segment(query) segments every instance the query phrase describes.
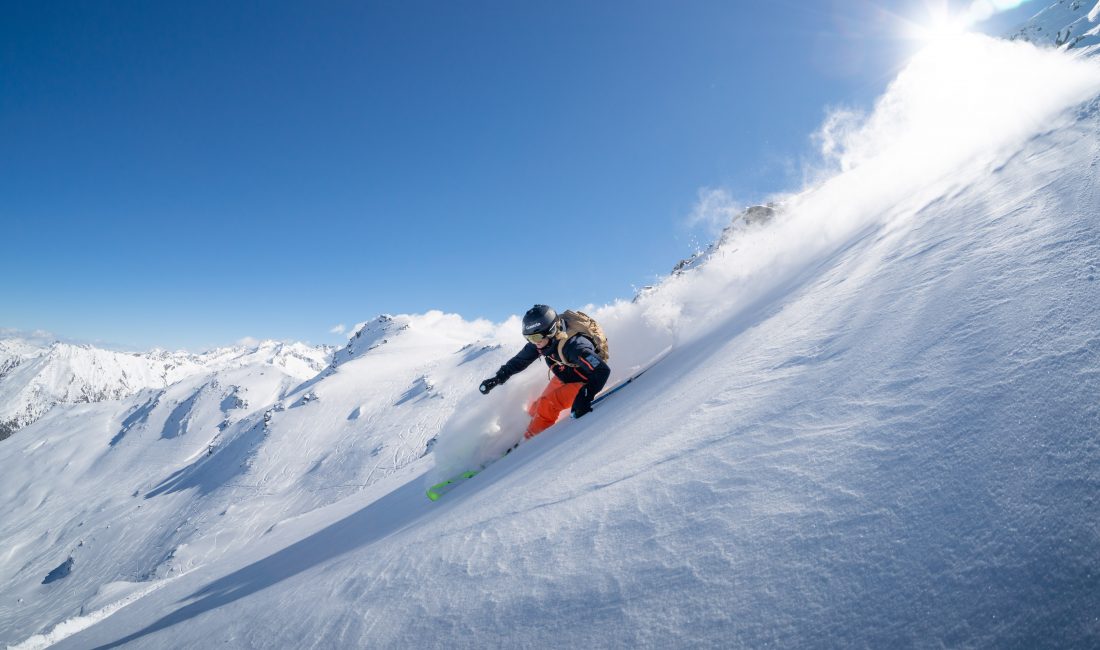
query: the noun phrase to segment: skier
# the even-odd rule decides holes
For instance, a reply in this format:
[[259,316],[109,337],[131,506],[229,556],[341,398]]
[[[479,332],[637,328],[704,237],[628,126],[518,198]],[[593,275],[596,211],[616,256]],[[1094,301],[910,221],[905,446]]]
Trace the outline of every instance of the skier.
[[560,316],[550,306],[538,304],[527,311],[523,319],[523,333],[528,342],[514,357],[498,369],[496,375],[482,382],[479,387],[481,393],[486,394],[515,374],[524,370],[541,356],[552,373],[549,385],[527,410],[532,418],[525,432],[525,438],[532,438],[555,423],[563,410],[570,409],[572,417],[579,418],[592,411],[593,399],[605,385],[610,374],[606,341],[598,325],[584,313],[567,311]]

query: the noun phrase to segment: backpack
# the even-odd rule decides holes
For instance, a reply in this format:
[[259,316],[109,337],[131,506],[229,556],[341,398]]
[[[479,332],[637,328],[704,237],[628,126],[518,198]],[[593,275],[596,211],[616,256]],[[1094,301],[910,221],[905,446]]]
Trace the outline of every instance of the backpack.
[[563,322],[565,334],[558,344],[558,356],[565,365],[576,367],[576,364],[569,363],[565,360],[564,347],[567,341],[574,336],[579,334],[587,337],[593,342],[598,356],[605,362],[609,359],[609,349],[606,337],[600,325],[591,317],[581,311],[566,310],[560,316]]

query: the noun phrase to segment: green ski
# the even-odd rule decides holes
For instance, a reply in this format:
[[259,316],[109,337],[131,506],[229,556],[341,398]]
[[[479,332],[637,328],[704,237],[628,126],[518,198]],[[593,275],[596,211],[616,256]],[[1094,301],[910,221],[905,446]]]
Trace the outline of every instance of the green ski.
[[468,479],[478,474],[480,470],[470,470],[452,478],[436,484],[430,487],[427,491],[427,495],[430,500],[436,501],[442,497],[445,493],[449,492],[458,481],[462,479]]

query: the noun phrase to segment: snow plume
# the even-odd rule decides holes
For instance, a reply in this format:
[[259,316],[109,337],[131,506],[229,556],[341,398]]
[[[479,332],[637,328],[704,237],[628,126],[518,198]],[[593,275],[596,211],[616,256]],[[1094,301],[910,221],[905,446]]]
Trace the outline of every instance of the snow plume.
[[953,40],[937,42],[919,53],[893,82],[868,117],[852,111],[838,111],[828,118],[818,137],[822,143],[822,152],[842,173],[869,164],[884,166],[894,175],[905,175],[905,186],[919,185],[922,180],[938,180],[937,175],[950,174],[967,159],[1016,149],[1022,140],[1052,126],[1049,122],[1061,111],[1092,96],[1096,92],[1100,70],[1094,62],[1075,60],[1060,53],[977,35],[965,35]]
[[743,207],[741,203],[737,202],[727,190],[720,188],[699,188],[697,202],[687,220],[688,227],[705,226],[714,237],[739,214]]
[[873,228],[906,221],[923,207],[1004,163],[1030,138],[1071,120],[1070,109],[1100,92],[1100,65],[1055,51],[975,35],[937,41],[916,55],[867,114],[851,110],[834,111],[817,134],[825,169],[813,174],[817,180],[796,196],[784,199],[780,216],[767,228],[750,229],[729,241],[698,269],[670,278],[641,301],[648,318],[676,326],[681,339],[700,337],[716,327],[750,327],[754,311],[767,307],[772,292],[791,289],[818,264]]
[[[1028,139],[1073,118],[1066,111],[1100,92],[1100,68],[1095,63],[1027,45],[969,35],[937,42],[916,56],[866,115],[849,109],[832,113],[817,135],[825,168],[804,191],[782,200],[779,215],[770,225],[745,228],[712,253],[704,264],[668,279],[633,302],[621,301],[604,307],[557,305],[556,309],[581,308],[601,322],[610,342],[613,385],[673,344],[686,345],[722,327],[730,338],[753,325],[774,306],[776,296],[784,296],[815,275],[815,267],[874,229],[906,223],[926,205],[979,178],[1006,161]],[[547,381],[541,362],[484,397],[473,391],[458,404],[456,415],[443,425],[435,447],[436,469],[431,478],[452,474],[494,459],[520,438],[529,418],[525,410]],[[728,222],[738,213],[728,193],[709,189],[701,191],[693,219],[705,220],[719,215]],[[500,349],[485,360],[486,377],[522,345],[518,316],[498,327]]]
[[520,440],[530,418],[525,407],[532,402],[545,383],[541,365],[528,372],[514,377],[504,385],[497,388],[488,397],[473,393],[463,399],[455,413],[445,424],[440,432],[434,449],[435,467],[427,482],[432,484],[467,470],[474,469],[503,455],[507,449]]
[[[539,360],[524,372],[514,376],[484,397],[474,389],[459,399],[454,414],[442,425],[434,449],[435,467],[426,481],[431,484],[499,458],[508,448],[520,441],[530,419],[527,409],[548,383],[547,367]],[[674,343],[674,335],[667,315],[652,306],[622,301],[605,307],[561,305],[559,309],[578,308],[595,317],[608,337],[611,354],[609,364],[612,370],[609,386],[628,377]],[[514,316],[497,327],[493,338],[497,341],[497,350],[478,359],[486,377],[492,376],[496,369],[524,345],[520,317]]]
[[1025,4],[1029,0],[973,0],[963,15],[965,24],[970,25],[979,23],[989,19],[995,15],[1004,11],[1010,10]]

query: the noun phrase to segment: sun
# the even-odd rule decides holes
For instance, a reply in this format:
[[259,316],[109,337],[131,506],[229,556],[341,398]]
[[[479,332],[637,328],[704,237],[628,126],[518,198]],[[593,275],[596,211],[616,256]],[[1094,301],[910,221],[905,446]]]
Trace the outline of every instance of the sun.
[[967,33],[970,27],[970,22],[961,17],[944,15],[935,17],[931,22],[921,28],[922,34],[921,33],[922,40],[929,41],[938,41],[955,39]]
[[911,35],[915,39],[926,43],[957,39],[968,33],[973,21],[965,14],[953,14],[944,7],[938,7],[936,11],[930,11],[926,20],[918,23],[912,23],[910,27]]
[[989,19],[999,13],[1010,10],[1025,4],[1029,0],[973,0],[967,5],[957,11],[952,11],[950,4],[944,0],[925,0],[924,5],[926,16],[922,21],[905,20],[907,36],[923,42],[933,42],[956,39],[970,31],[972,27]]

